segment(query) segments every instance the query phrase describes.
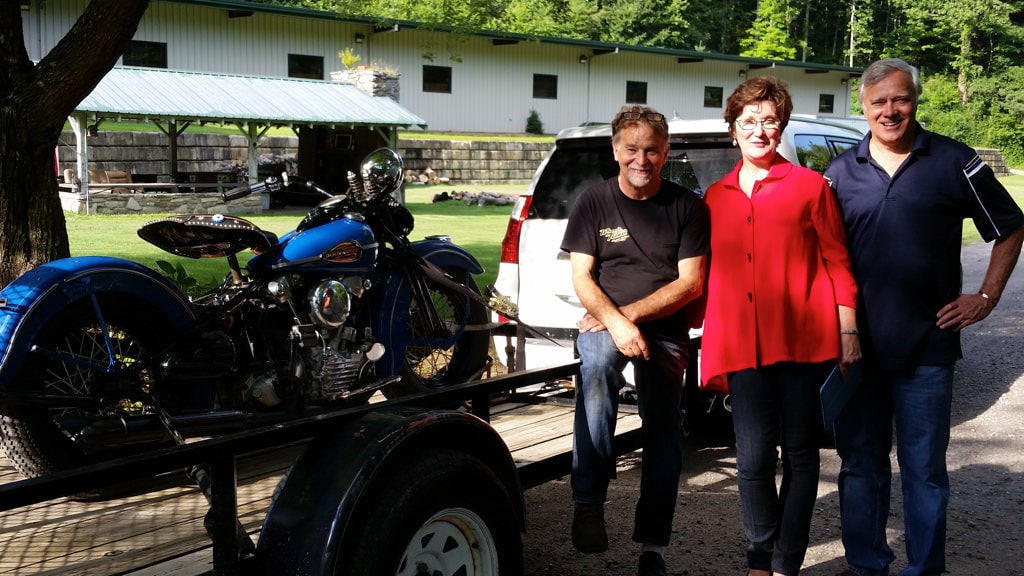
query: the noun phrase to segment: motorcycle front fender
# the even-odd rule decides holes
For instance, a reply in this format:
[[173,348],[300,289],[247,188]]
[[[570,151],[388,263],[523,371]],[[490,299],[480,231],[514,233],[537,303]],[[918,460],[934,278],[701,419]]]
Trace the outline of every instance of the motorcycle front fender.
[[160,310],[172,327],[182,331],[195,320],[196,312],[189,299],[169,279],[146,267],[132,261],[109,257],[89,256],[61,259],[47,263],[25,273],[0,291],[0,390],[6,387],[10,379],[19,371],[38,334],[55,315],[72,303],[95,294],[120,294],[149,302],[155,309]]
[[[378,340],[385,345],[385,353],[377,363],[377,376],[389,376],[398,374],[404,361],[403,354],[394,354],[395,350],[404,350],[405,346],[404,324],[396,328],[395,318],[405,318],[413,296],[410,284],[401,270],[394,270],[387,280],[382,293],[381,305],[377,307],[380,312],[375,320],[374,330]],[[413,250],[416,255],[437,267],[462,270],[469,274],[480,274],[485,270],[472,255],[463,248],[447,240],[435,239],[428,239],[412,243]]]

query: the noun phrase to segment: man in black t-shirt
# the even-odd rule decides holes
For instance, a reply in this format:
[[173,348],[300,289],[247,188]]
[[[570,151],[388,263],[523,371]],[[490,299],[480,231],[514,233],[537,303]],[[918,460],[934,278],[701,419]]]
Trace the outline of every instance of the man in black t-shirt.
[[668,129],[664,116],[646,107],[626,106],[613,118],[611,143],[620,174],[581,193],[570,214],[562,248],[570,253],[574,289],[587,312],[580,321],[577,345],[581,360],[581,379],[577,393],[574,429],[574,451],[571,483],[575,508],[572,532],[573,546],[584,552],[601,552],[608,548],[603,512],[609,481],[615,475],[614,436],[619,390],[626,384],[621,371],[632,362],[640,416],[643,420],[641,493],[636,506],[633,540],[642,545],[638,574],[642,576],[666,574],[662,551],[669,542],[682,462],[680,405],[688,348],[688,327],[682,308],[701,295],[710,233],[708,211],[697,194],[659,177],[669,152]]

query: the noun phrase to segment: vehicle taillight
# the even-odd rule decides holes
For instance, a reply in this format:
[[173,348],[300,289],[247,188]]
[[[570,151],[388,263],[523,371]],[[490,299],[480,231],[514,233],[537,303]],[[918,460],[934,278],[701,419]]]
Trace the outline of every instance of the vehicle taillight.
[[520,233],[523,221],[527,218],[528,211],[533,196],[524,195],[518,197],[513,207],[501,248],[501,262],[505,263],[518,264],[519,258]]

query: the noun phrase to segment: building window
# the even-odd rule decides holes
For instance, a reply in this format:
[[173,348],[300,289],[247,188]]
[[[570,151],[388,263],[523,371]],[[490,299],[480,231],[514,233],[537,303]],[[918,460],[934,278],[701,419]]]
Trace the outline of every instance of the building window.
[[721,108],[723,104],[723,88],[714,86],[704,86],[704,108]]
[[833,94],[820,94],[819,96],[818,113],[826,113],[830,114],[834,112],[834,98],[835,98]]
[[452,68],[443,66],[423,65],[423,92],[452,94]]
[[555,75],[533,74],[533,97],[545,99],[557,99],[558,77]]
[[288,77],[293,78],[301,78],[321,80],[324,79],[324,61],[322,56],[316,56],[293,54],[288,54]]
[[122,62],[124,66],[130,66],[160,68],[168,68],[167,51],[167,44],[160,42],[136,41],[132,40],[123,53]]
[[647,83],[638,81],[626,81],[626,102],[633,104],[647,104]]

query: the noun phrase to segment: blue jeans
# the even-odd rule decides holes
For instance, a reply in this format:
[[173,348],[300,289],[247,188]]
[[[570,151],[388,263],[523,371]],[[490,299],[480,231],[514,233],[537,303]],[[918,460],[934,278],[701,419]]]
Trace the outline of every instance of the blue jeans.
[[865,363],[863,382],[835,423],[836,446],[842,461],[839,478],[842,537],[850,570],[863,576],[886,576],[894,555],[886,540],[885,530],[889,511],[892,470],[890,463],[894,426],[904,505],[905,542],[908,566],[899,574],[903,576],[928,576],[941,574],[945,569],[946,512],[950,490],[946,462],[946,453],[950,436],[952,388],[954,365],[924,366],[892,373]]
[[607,331],[581,333],[576,343],[581,360],[581,377],[577,391],[574,425],[573,456],[571,483],[574,503],[604,504],[610,480],[615,476],[615,456],[613,444],[620,391],[625,384],[622,371],[628,362],[632,362],[640,416],[642,420],[642,459],[640,496],[636,506],[633,536],[635,542],[665,546],[669,544],[682,464],[681,402],[683,377],[688,355],[687,342],[644,333],[650,352],[650,360],[627,358],[619,352]]
[[[819,445],[823,426],[819,390],[829,373],[831,363],[782,363],[760,368],[744,370],[729,375],[729,387],[737,451],[737,471],[743,526],[748,542],[748,567],[793,576],[798,574],[808,548],[810,525],[817,496],[820,465]],[[782,478],[780,489],[776,490],[777,446],[781,446],[782,462]]]

